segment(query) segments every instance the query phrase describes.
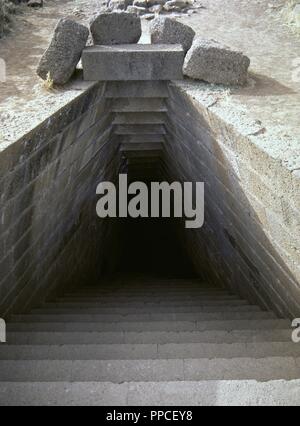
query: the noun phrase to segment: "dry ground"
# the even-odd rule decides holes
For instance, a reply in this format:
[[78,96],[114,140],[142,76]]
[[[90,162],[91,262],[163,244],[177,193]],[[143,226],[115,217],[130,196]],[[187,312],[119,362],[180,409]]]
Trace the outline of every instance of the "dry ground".
[[[214,38],[244,51],[251,59],[251,73],[248,87],[238,89],[216,88],[198,82],[187,85],[196,94],[209,94],[211,105],[224,111],[224,116],[239,125],[249,129],[249,134],[261,134],[276,157],[280,156],[290,170],[300,170],[300,118],[300,38],[288,28],[281,16],[281,6],[284,0],[200,0],[205,7],[194,15],[180,18],[183,22],[189,23],[196,31],[198,35]],[[64,88],[51,93],[45,90],[35,72],[39,58],[48,44],[54,27],[58,19],[63,16],[72,16],[81,21],[87,23],[92,15],[101,9],[102,1],[98,0],[58,0],[48,0],[44,9],[36,11],[26,10],[16,18],[12,33],[4,39],[0,40],[0,57],[7,62],[7,82],[0,84],[0,150],[31,129],[70,99],[77,95],[84,86],[77,81]],[[146,24],[143,42],[148,42]]]

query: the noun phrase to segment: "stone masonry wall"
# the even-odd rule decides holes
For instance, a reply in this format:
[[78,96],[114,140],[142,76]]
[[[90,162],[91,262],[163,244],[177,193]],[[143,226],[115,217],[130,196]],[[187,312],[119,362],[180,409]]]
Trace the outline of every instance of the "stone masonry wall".
[[167,102],[168,110],[167,162],[169,171],[174,178],[189,181],[204,181],[206,185],[205,226],[197,232],[188,230],[182,233],[187,241],[187,248],[199,273],[207,272],[208,276],[214,275],[213,280],[226,286],[254,301],[259,301],[262,306],[272,307],[279,315],[298,316],[300,311],[299,250],[299,180],[296,174],[290,172],[260,149],[249,139],[245,138],[189,95],[178,85],[171,83]]
[[35,129],[0,153],[0,181],[1,185],[0,224],[0,313],[2,317],[9,313],[24,310],[37,300],[43,300],[51,290],[81,283],[94,277],[101,269],[102,244],[110,236],[109,223],[100,220],[96,215],[96,185],[102,180],[112,180],[117,167],[116,145],[111,140],[112,121],[109,104],[111,100],[104,98],[105,84],[96,84]]
[[[112,126],[115,118],[113,103],[118,97],[157,96],[157,87],[147,82],[142,93],[140,84],[132,82],[122,86],[122,94],[119,85],[100,83],[91,87],[31,132],[0,153],[0,316],[25,310],[53,292],[95,280],[114,267],[114,259],[118,258],[117,227],[115,221],[101,220],[96,216],[96,185],[103,180],[115,181],[120,166],[119,139]],[[165,159],[166,179],[186,181],[204,181],[206,185],[205,226],[197,231],[177,227],[201,279],[228,287],[252,301],[273,309],[281,316],[298,316],[300,311],[299,260],[299,177],[296,172],[291,173],[254,143],[187,93],[181,83],[170,83],[167,97]],[[160,90],[160,96],[167,96]]]

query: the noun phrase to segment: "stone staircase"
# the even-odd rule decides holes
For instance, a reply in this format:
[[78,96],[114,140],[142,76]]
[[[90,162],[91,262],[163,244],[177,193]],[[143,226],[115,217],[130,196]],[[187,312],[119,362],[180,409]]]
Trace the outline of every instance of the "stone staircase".
[[278,319],[270,312],[265,312],[223,289],[209,287],[197,280],[184,280],[135,280],[108,283],[99,287],[85,287],[46,303],[26,314],[12,316],[8,324],[7,344],[0,344],[0,405],[190,405],[257,404],[300,405],[300,345],[292,344],[290,321]]
[[152,90],[151,92],[149,82],[142,82],[136,83],[140,89],[138,95],[134,89],[130,94],[126,85],[121,82],[118,83],[119,91],[117,97],[113,98],[114,95],[113,90],[115,83],[109,83],[108,88],[108,95],[111,102],[111,111],[114,116],[112,133],[115,141],[119,148],[120,158],[122,166],[122,172],[126,172],[131,180],[163,180],[163,175],[166,179],[166,152],[165,148],[166,144],[166,125],[168,108],[166,102],[168,97],[167,82],[157,81],[152,81]]

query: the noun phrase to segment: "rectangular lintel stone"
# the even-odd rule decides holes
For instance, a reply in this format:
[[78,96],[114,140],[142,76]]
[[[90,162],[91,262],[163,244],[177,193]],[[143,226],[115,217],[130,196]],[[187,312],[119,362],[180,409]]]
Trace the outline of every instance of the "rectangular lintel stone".
[[179,80],[183,78],[182,70],[184,58],[184,51],[181,45],[153,45],[133,44],[131,45],[105,46],[93,46],[85,48],[82,55],[82,60],[84,80],[89,81],[126,81],[169,80]]

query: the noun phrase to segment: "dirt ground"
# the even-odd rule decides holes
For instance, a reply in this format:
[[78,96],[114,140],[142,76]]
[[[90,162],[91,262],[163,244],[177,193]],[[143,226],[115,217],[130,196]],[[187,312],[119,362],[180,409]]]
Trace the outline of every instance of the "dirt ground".
[[[200,0],[204,7],[191,16],[184,16],[179,19],[192,26],[198,35],[218,40],[241,50],[251,58],[251,72],[247,87],[230,89],[221,87],[216,88],[199,82],[187,82],[188,88],[196,94],[205,92],[211,96],[211,104],[238,119],[249,124],[249,134],[265,135],[265,143],[271,146],[276,156],[282,156],[282,160],[291,171],[300,169],[300,37],[293,33],[283,20],[281,14],[283,0]],[[39,58],[48,44],[57,21],[60,17],[71,16],[84,23],[88,23],[89,19],[101,9],[102,1],[98,0],[48,0],[42,10],[30,10],[23,8],[23,13],[17,16],[11,34],[0,40],[0,57],[7,62],[7,82],[0,84],[0,151],[39,123],[62,106],[68,100],[76,97],[84,85],[77,81],[53,92],[47,92],[35,72]],[[144,33],[142,42],[148,42],[147,25],[144,21]]]

